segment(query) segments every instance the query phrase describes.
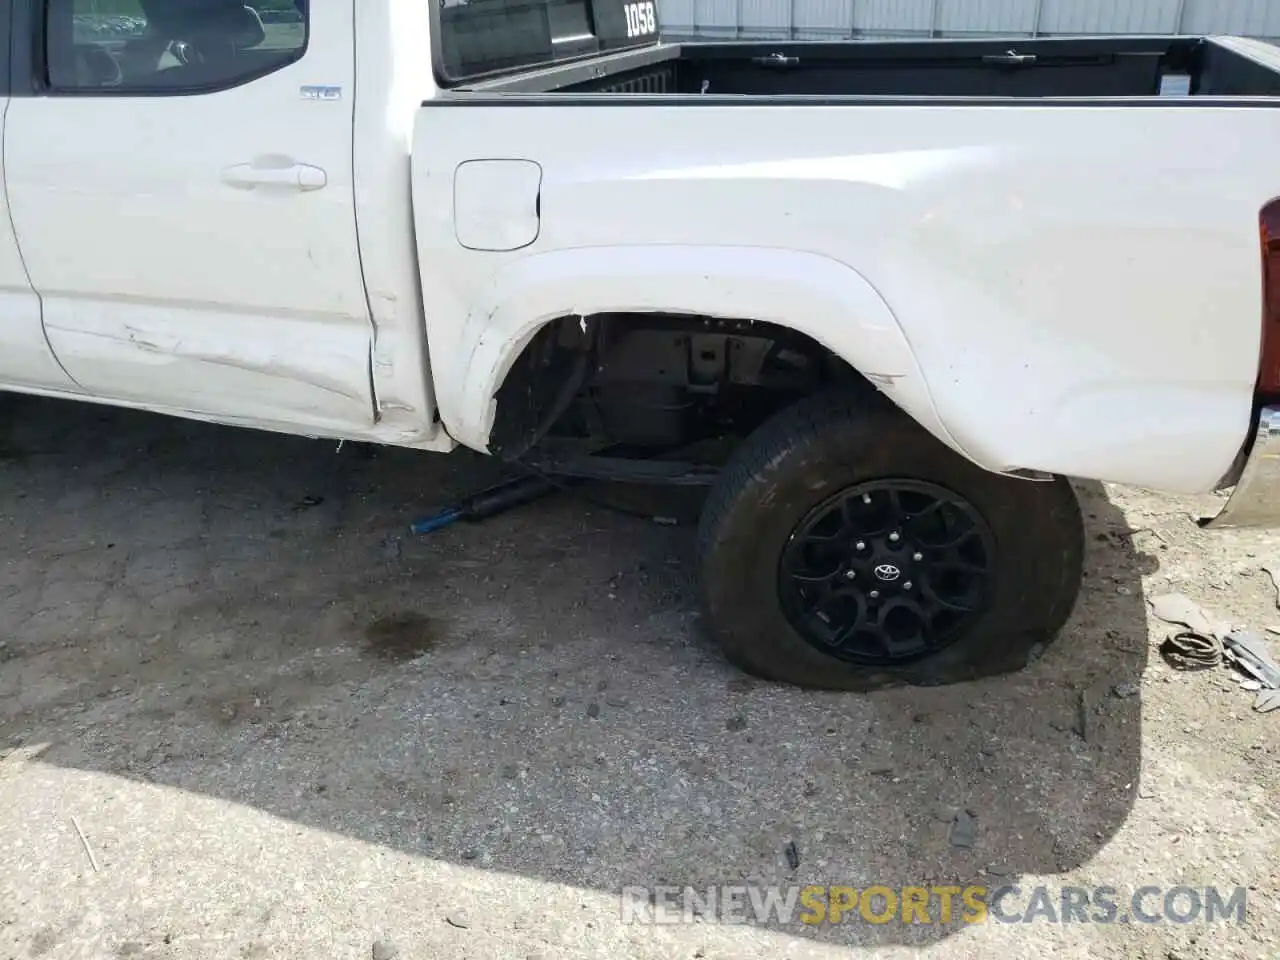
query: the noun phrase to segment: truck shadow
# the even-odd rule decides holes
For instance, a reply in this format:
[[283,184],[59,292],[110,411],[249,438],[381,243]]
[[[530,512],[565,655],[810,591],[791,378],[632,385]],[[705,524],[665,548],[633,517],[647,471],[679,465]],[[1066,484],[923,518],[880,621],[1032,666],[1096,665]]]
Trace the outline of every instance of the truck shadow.
[[[1137,550],[1125,519],[1096,485],[1080,488],[1090,536],[1086,591],[1066,632],[1032,667],[1009,677],[946,688],[889,690],[869,697],[810,693],[758,683],[729,668],[698,630],[690,528],[657,526],[561,495],[490,520],[413,539],[406,530],[414,516],[493,481],[497,465],[478,456],[443,457],[324,443],[35,399],[8,399],[9,426],[0,425],[0,640],[0,747],[49,742],[39,761],[184,789],[429,858],[618,894],[624,887],[797,884],[994,886],[1071,870],[1093,857],[1123,824],[1141,783],[1141,698],[1148,637],[1141,578],[1156,562]],[[786,925],[786,934],[861,944],[936,942],[959,926],[855,923],[838,927]],[[685,494],[597,490],[592,495],[692,520],[698,505]],[[972,820],[972,841],[954,831],[956,818]]]

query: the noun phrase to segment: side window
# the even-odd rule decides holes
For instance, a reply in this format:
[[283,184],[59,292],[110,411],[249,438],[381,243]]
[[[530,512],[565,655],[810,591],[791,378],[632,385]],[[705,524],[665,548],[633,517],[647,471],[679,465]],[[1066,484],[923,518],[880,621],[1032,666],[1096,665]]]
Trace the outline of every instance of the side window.
[[308,29],[307,0],[45,0],[45,61],[49,86],[52,91],[163,94],[198,92],[233,87],[267,74],[299,59],[306,50]]

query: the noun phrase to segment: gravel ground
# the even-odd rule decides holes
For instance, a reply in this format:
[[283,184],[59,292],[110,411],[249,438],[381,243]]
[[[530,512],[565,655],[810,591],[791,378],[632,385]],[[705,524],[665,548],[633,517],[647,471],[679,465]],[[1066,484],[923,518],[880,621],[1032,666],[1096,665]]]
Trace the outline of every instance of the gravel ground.
[[[561,495],[489,521],[411,538],[407,521],[496,477],[492,461],[330,444],[35,399],[6,399],[0,454],[0,956],[230,958],[836,958],[878,951],[887,956],[1276,957],[1280,930],[1280,713],[1262,716],[1227,672],[1175,673],[1155,651],[1169,628],[1149,618],[1143,597],[1178,590],[1242,626],[1280,626],[1275,590],[1260,566],[1280,553],[1277,534],[1204,534],[1190,518],[1217,507],[1216,497],[1173,499],[1122,488],[1080,487],[1091,533],[1085,594],[1065,635],[1026,671],[993,682],[857,696],[810,693],[753,682],[725,664],[698,629],[690,526],[658,527]],[[626,884],[918,884],[1114,887],[1248,887],[1245,923],[933,924],[623,923],[619,893]],[[615,489],[598,494],[693,519],[698,505],[688,494]],[[972,818],[972,846],[955,846],[956,815]]]

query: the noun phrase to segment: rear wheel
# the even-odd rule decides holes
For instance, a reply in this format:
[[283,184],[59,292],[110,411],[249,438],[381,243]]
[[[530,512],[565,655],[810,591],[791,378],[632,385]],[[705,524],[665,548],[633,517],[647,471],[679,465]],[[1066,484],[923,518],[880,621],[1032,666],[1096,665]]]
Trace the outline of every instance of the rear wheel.
[[872,411],[848,396],[809,398],[775,416],[739,447],[710,496],[700,525],[699,554],[708,627],[733,662],[757,676],[808,687],[855,690],[900,684],[943,684],[1020,669],[1057,634],[1070,614],[1080,588],[1084,533],[1075,494],[1066,479],[1038,483],[990,474],[956,454],[894,408],[877,404]]

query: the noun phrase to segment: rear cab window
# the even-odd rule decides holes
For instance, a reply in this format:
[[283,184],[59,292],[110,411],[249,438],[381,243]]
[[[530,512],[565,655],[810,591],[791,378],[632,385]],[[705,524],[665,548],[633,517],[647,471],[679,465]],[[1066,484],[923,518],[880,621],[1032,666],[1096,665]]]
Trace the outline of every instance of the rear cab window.
[[437,79],[445,86],[504,72],[559,63],[568,60],[656,43],[659,35],[657,0],[431,0],[435,19]]

